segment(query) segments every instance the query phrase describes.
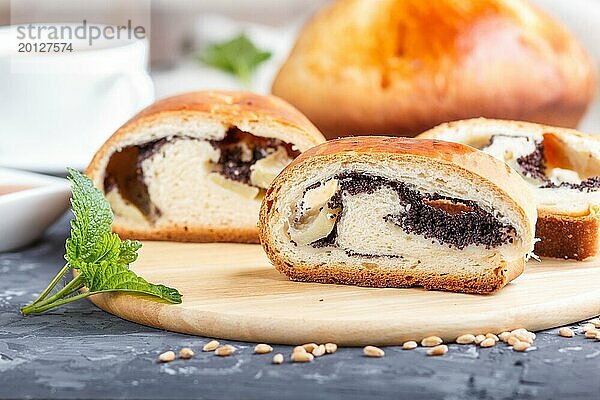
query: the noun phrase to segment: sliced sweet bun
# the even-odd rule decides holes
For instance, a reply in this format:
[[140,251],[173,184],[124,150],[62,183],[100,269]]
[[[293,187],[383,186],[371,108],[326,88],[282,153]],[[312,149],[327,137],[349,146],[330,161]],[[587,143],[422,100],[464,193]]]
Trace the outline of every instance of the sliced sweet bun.
[[600,137],[573,130],[517,121],[495,120],[481,118],[447,123],[422,134],[418,137],[451,141],[467,144],[482,150],[504,161],[522,175],[532,188],[538,211],[538,219],[536,235],[540,240],[536,245],[535,252],[541,256],[581,260],[596,255],[599,249],[600,207]]
[[282,67],[273,83],[272,92],[288,101],[309,117],[328,138],[353,134],[415,135],[446,121],[482,116],[486,117],[525,120],[575,128],[596,93],[596,70],[589,56],[573,35],[556,21],[525,0],[483,0],[471,1],[449,0],[338,0],[321,11],[304,27],[289,57]]
[[124,237],[155,240],[249,242],[258,243],[257,218],[262,197],[274,177],[299,153],[324,141],[324,137],[301,113],[285,102],[273,96],[262,96],[245,92],[206,91],[187,93],[158,101],[135,116],[108,139],[95,155],[86,173],[98,188],[102,189],[115,214],[113,230]]
[[262,246],[276,268],[294,280],[382,287],[398,287],[421,286],[425,288],[475,293],[489,293],[498,290],[521,273],[528,253],[532,251],[536,216],[533,200],[527,186],[518,174],[501,162],[469,146],[440,141],[370,136],[333,140],[309,150],[298,157],[276,178],[264,198],[260,213],[259,226]]

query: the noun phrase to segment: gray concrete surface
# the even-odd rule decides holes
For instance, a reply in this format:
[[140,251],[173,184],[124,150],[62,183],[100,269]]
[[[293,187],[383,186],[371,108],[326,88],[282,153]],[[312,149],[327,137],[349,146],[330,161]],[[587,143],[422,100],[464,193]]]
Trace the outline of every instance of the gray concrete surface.
[[[69,228],[64,217],[37,243],[20,251],[0,254],[0,398],[45,398],[72,399],[129,398],[141,399],[186,398],[211,399],[221,398],[242,399],[377,399],[381,398],[434,399],[600,399],[600,341],[589,340],[580,335],[572,339],[559,338],[554,330],[539,333],[535,350],[524,353],[515,353],[503,344],[490,349],[453,345],[444,357],[427,357],[422,349],[405,351],[397,347],[387,347],[384,359],[363,358],[361,349],[345,348],[332,355],[322,357],[309,364],[271,365],[271,355],[252,355],[253,344],[229,342],[239,349],[233,357],[221,358],[199,351],[208,339],[161,331],[128,322],[103,312],[86,300],[57,309],[45,315],[24,317],[18,311],[19,306],[32,300],[62,265],[63,245]],[[166,364],[156,363],[158,354],[169,349],[189,346],[197,351],[192,360],[179,360]],[[276,351],[289,355],[291,347],[275,346]]]

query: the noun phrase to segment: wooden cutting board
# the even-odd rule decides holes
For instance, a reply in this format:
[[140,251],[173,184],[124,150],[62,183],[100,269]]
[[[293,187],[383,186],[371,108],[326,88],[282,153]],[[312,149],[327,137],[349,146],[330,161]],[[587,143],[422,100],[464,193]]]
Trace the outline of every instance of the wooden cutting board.
[[459,334],[497,332],[523,327],[533,331],[564,325],[600,314],[600,259],[580,263],[554,260],[528,262],[525,273],[494,295],[471,295],[413,289],[365,288],[350,286],[291,282],[271,266],[259,245],[227,244],[192,244],[161,242],[145,242],[138,259],[132,266],[133,270],[151,282],[165,284],[176,288],[184,295],[182,304],[174,305],[150,300],[146,297],[119,293],[92,296],[92,301],[101,308],[124,319],[163,329],[203,336],[253,342],[291,344],[335,342],[341,345],[396,345],[408,340],[418,340],[429,335],[437,335],[447,340],[454,340]]

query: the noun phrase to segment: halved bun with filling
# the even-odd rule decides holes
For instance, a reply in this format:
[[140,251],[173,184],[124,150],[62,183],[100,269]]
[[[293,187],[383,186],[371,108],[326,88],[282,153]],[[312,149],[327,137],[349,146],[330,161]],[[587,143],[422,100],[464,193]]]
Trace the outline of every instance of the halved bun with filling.
[[540,240],[536,245],[535,252],[541,256],[581,260],[595,255],[599,252],[600,230],[600,139],[597,135],[591,135],[572,130],[524,122],[486,119],[480,118],[443,124],[419,136],[468,144],[502,160],[522,175],[532,189],[538,209],[538,219],[536,235]]
[[292,162],[274,181],[263,200],[259,223],[261,243],[276,268],[294,280],[382,287],[422,286],[426,288],[475,293],[487,293],[497,291],[521,273],[528,253],[532,251],[536,216],[533,200],[526,184],[517,173],[501,162],[469,146],[432,140],[380,137],[357,137],[334,140],[311,149]]
[[324,137],[305,117],[290,105],[273,96],[261,96],[246,92],[207,91],[183,94],[158,101],[138,114],[117,131],[97,152],[86,172],[98,188],[102,189],[115,214],[113,229],[122,236],[139,239],[194,241],[258,242],[257,221],[260,204],[266,190],[275,176],[301,152],[324,141]]

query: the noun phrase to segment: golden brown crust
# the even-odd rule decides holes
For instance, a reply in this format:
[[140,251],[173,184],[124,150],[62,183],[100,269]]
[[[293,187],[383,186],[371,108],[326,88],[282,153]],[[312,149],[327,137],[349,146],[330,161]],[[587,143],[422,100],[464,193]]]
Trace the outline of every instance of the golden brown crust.
[[503,264],[496,269],[494,276],[474,276],[468,279],[462,276],[450,275],[423,274],[416,271],[406,275],[377,267],[375,263],[369,267],[357,267],[342,263],[337,263],[318,266],[292,266],[282,261],[269,249],[268,257],[275,263],[276,269],[295,281],[353,285],[371,287],[390,287],[397,288],[422,287],[427,290],[439,290],[478,294],[489,294],[497,291],[523,272],[524,266],[524,259],[517,260],[513,265]]
[[318,143],[322,142],[321,134],[305,116],[289,104],[281,99],[274,96],[266,96],[243,91],[196,91],[182,94],[166,98],[158,101],[143,110],[124,125],[119,131],[127,131],[130,126],[140,123],[146,119],[173,113],[178,114],[193,114],[197,113],[208,114],[220,121],[225,125],[235,126],[243,121],[252,120],[273,120],[284,126],[301,130],[308,135]]
[[318,13],[304,28],[293,50],[273,83],[273,93],[289,101],[309,117],[329,138],[351,134],[376,134],[413,135],[446,121],[482,116],[494,118],[527,120],[561,126],[575,127],[595,95],[595,69],[589,56],[573,36],[554,20],[525,1],[499,0],[464,1],[442,0],[431,2],[416,0],[381,0],[375,8],[370,0],[340,0]]
[[513,201],[528,230],[524,239],[525,247],[532,247],[534,225],[536,216],[532,197],[525,183],[516,172],[509,168],[502,162],[469,146],[435,140],[423,140],[372,136],[336,139],[315,147],[302,154],[287,167],[275,180],[268,191],[261,206],[259,221],[259,232],[261,244],[269,258],[279,271],[287,275],[293,280],[349,284],[362,286],[391,287],[421,286],[427,289],[436,289],[475,293],[491,293],[501,288],[523,272],[524,258],[510,263],[503,262],[494,272],[494,276],[478,277],[469,277],[454,275],[441,276],[432,274],[417,273],[413,271],[408,275],[391,272],[374,264],[369,267],[358,267],[340,263],[315,266],[303,262],[295,263],[278,249],[272,228],[271,217],[277,212],[273,206],[278,200],[279,194],[285,183],[291,181],[293,176],[301,170],[314,170],[334,161],[342,165],[366,157],[376,161],[382,161],[407,157],[421,159],[423,163],[432,164],[439,161],[452,165],[453,172],[460,174],[475,174],[482,178],[482,182],[508,201]]
[[[277,138],[296,146],[301,152],[326,140],[323,136],[308,119],[292,106],[275,96],[264,96],[242,91],[197,91],[183,94],[160,100],[145,109],[132,118],[120,128],[102,145],[93,158],[86,171],[86,175],[91,178],[95,185],[102,189],[106,166],[111,155],[122,148],[133,133],[142,131],[164,118],[173,118],[181,120],[208,120],[217,121],[226,127],[237,127],[241,129],[264,128],[259,132],[251,132],[259,136],[265,136],[266,126]],[[148,228],[130,228],[126,221],[114,221],[113,230],[124,237],[148,240],[168,240],[202,242],[225,242],[258,243],[258,235],[256,226],[224,227],[215,226],[195,227],[171,226],[158,229]]]
[[581,260],[594,256],[598,253],[599,247],[599,240],[600,222],[597,216],[593,215],[589,215],[577,217],[548,213],[543,210],[539,210],[538,221],[536,227],[536,237],[540,239],[540,242],[536,243],[535,250],[536,254],[543,257],[548,257]]
[[216,227],[198,228],[187,228],[173,227],[155,230],[130,229],[124,226],[117,225],[113,225],[113,231],[123,238],[134,238],[138,240],[178,241],[183,242],[195,242],[206,243],[217,242],[240,243],[259,243],[258,234],[258,228],[241,227],[237,228]]
[[236,126],[250,123],[273,122],[281,127],[289,137],[287,141],[298,145],[301,151],[305,150],[325,140],[320,131],[301,113],[288,103],[274,96],[264,96],[242,91],[199,91],[181,94],[157,101],[133,117],[115,132],[101,147],[95,154],[86,171],[87,176],[98,174],[97,168],[107,156],[108,152],[115,151],[115,144],[132,132],[149,125],[163,117],[170,116],[185,118],[204,117],[220,121],[226,126]]

